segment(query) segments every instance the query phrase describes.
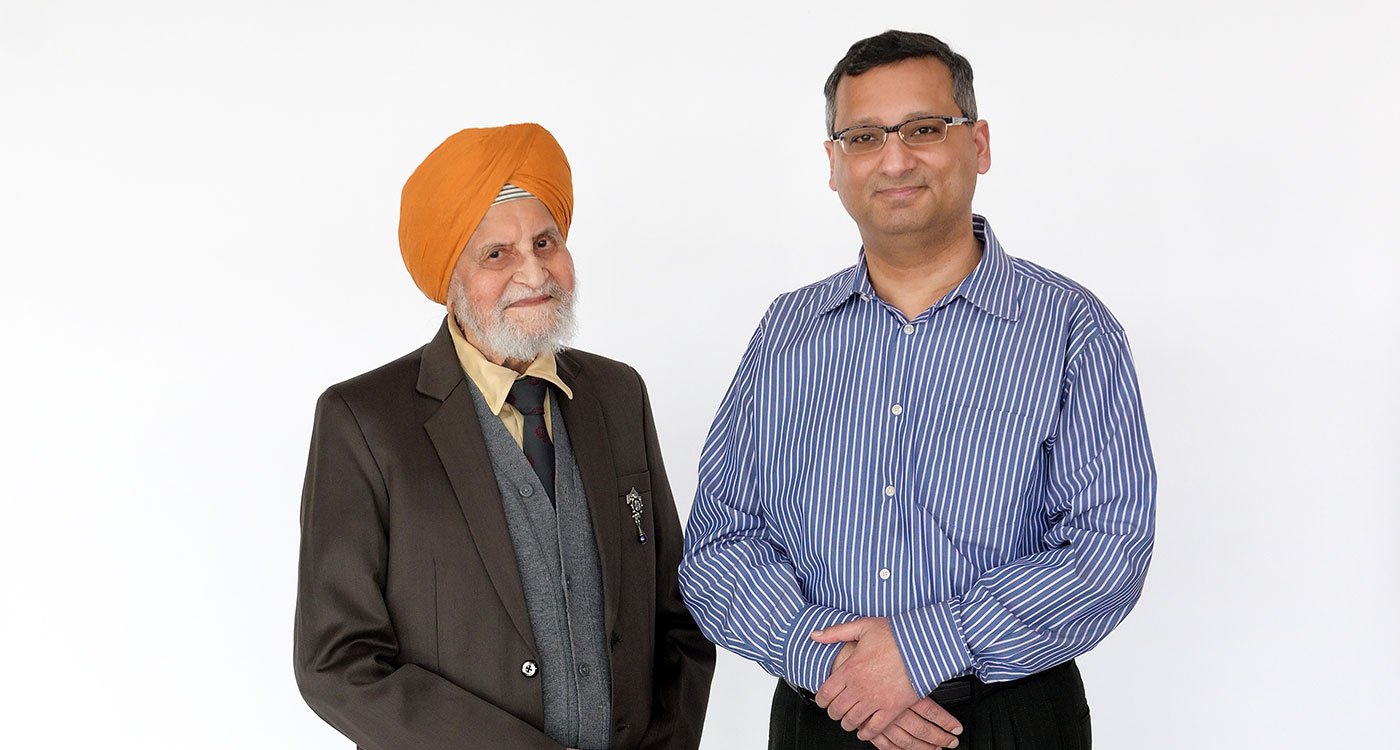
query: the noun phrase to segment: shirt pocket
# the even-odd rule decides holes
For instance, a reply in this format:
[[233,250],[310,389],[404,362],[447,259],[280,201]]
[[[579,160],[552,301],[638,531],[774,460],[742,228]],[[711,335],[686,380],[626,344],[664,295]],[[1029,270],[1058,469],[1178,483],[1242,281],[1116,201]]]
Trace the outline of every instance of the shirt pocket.
[[1023,414],[962,404],[936,404],[932,426],[912,452],[915,489],[923,506],[944,534],[962,546],[1005,551],[1017,535],[1014,529],[1025,529],[1039,511],[1039,505],[1025,500],[1038,487],[1044,459],[1040,440],[1031,419]]

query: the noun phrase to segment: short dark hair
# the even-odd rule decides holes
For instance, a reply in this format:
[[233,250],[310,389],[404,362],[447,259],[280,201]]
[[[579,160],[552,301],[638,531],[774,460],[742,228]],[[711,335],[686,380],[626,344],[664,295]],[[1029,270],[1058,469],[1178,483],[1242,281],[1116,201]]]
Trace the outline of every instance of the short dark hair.
[[856,42],[836,65],[824,85],[826,122],[828,136],[834,132],[836,87],[843,76],[857,76],[873,68],[913,58],[933,57],[949,68],[952,78],[954,100],[964,116],[977,120],[972,68],[967,59],[955,52],[945,43],[933,36],[921,33],[889,30],[883,33]]

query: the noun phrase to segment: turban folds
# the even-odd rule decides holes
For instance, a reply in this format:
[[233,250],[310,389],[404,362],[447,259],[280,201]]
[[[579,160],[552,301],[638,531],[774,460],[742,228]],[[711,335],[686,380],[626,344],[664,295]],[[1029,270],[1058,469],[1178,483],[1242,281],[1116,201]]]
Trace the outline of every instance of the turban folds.
[[463,248],[507,182],[528,191],[546,206],[563,236],[567,238],[573,207],[571,172],[566,156],[552,135],[540,125],[528,123],[491,128],[465,129],[453,135],[432,151],[410,176],[402,191],[399,237],[400,248],[406,268],[421,291],[436,302],[445,303],[452,272]]

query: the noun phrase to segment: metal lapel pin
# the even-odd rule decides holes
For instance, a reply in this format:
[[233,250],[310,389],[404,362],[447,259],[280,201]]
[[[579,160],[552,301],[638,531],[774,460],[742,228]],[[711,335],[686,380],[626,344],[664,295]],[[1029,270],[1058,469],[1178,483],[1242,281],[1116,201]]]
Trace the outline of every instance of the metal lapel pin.
[[631,510],[631,516],[637,529],[638,539],[639,544],[647,544],[648,538],[643,530],[641,522],[643,510],[643,503],[642,498],[634,486],[626,496],[625,501]]

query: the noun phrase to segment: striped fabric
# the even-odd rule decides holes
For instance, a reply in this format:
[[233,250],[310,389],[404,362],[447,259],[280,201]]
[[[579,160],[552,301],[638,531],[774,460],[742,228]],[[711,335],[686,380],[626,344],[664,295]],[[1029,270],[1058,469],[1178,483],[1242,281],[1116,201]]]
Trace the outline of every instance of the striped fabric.
[[803,688],[818,690],[840,645],[811,642],[811,631],[860,616],[888,616],[915,691],[925,695],[945,679],[972,673],[987,682],[1018,678],[1060,664],[1092,648],[1126,615],[1139,596],[1151,554],[1156,480],[1128,344],[1120,325],[1090,292],[1054,272],[1006,255],[983,218],[974,215],[974,230],[985,251],[977,268],[940,302],[911,321],[877,297],[863,263],[776,299],[760,324],[716,416],[702,455],[698,490],[689,521],[680,579],[687,604],[709,638]]
[[492,203],[493,206],[509,201],[536,197],[523,189],[509,183],[505,183]]

